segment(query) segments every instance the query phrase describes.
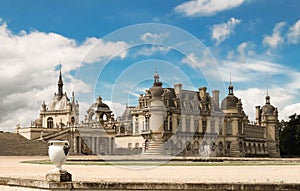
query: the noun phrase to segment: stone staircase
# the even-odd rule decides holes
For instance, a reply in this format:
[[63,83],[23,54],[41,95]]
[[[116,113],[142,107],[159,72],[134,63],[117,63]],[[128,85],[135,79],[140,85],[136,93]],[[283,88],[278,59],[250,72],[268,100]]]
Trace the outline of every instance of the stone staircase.
[[145,155],[168,155],[168,154],[170,155],[171,153],[166,152],[164,148],[164,144],[165,140],[162,138],[158,138],[160,139],[155,139],[151,140],[148,144],[148,148],[142,153]]
[[236,142],[232,142],[230,146],[230,150],[227,156],[230,157],[240,157],[240,153],[238,143]]
[[66,128],[66,129],[61,130],[57,132],[53,133],[47,135],[42,137],[43,139],[43,140],[47,141],[53,139],[53,138],[60,139],[64,139],[69,136],[67,135],[69,134],[71,129],[70,128]]
[[14,133],[0,132],[0,156],[44,156],[48,155],[48,144],[45,142],[38,140],[29,140],[20,135],[16,133]]

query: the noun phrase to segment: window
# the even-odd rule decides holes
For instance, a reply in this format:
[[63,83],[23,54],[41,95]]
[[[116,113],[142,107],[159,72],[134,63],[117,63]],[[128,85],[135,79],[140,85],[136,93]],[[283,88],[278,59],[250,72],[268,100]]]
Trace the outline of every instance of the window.
[[135,143],[135,148],[139,148],[139,143]]
[[128,143],[128,149],[132,149],[132,143]]
[[190,118],[186,118],[186,132],[190,132]]
[[53,128],[53,118],[51,117],[50,116],[47,120],[47,128]]
[[213,120],[211,120],[211,133],[215,133],[215,121]]
[[189,151],[191,150],[191,144],[188,140],[186,143],[186,150]]
[[125,125],[123,123],[120,128],[120,132],[121,134],[125,134]]
[[74,115],[71,119],[71,124],[74,125],[75,123],[75,119]]
[[133,134],[133,124],[131,122],[128,127],[127,125],[128,129],[127,127],[128,130],[128,133],[131,134]]
[[231,135],[232,133],[232,125],[231,121],[228,120],[226,123],[226,133],[227,135]]
[[242,134],[242,130],[243,124],[242,120],[239,120],[238,123],[238,130],[239,134]]
[[197,132],[198,132],[198,120],[196,118],[194,121],[194,131]]
[[103,121],[107,121],[107,115],[105,114],[103,114],[102,119]]
[[145,118],[145,130],[149,130],[149,117],[147,115]]
[[138,133],[139,129],[139,121],[135,121],[135,133]]
[[223,126],[223,122],[222,124],[223,120],[220,119],[219,122],[219,134],[222,135],[223,133],[223,129],[222,131]]
[[226,142],[226,149],[229,150],[230,150],[231,146],[231,142]]
[[177,123],[177,127],[178,131],[179,131],[183,130],[181,128],[181,123],[180,118],[178,118]]
[[164,120],[164,131],[167,131],[169,129],[168,126],[168,118],[167,116]]
[[203,133],[205,133],[207,129],[207,124],[206,120],[202,120]]

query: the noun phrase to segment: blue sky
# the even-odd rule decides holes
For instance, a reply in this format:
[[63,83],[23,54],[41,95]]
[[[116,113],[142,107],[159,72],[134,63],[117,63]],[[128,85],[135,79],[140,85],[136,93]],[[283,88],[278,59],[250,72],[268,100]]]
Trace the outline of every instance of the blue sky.
[[[300,5],[297,0],[232,0],[222,1],[218,0],[168,1],[155,0],[151,1],[136,1],[90,0],[86,1],[48,0],[39,1],[31,0],[18,0],[8,1],[2,0],[0,8],[0,109],[0,128],[6,131],[12,131],[17,123],[27,127],[30,121],[38,117],[38,111],[43,100],[49,103],[56,89],[57,77],[57,67],[61,61],[64,75],[65,89],[69,96],[73,90],[79,102],[82,115],[99,93],[118,116],[127,104],[135,104],[138,95],[151,86],[153,74],[157,68],[165,88],[177,83],[183,83],[183,88],[196,90],[202,86],[208,86],[209,91],[216,88],[221,90],[221,100],[226,96],[230,75],[234,86],[235,95],[242,99],[244,108],[250,120],[254,120],[255,106],[264,104],[267,89],[271,97],[271,103],[279,109],[280,119],[286,119],[292,114],[300,110],[299,86],[300,69],[299,65],[300,59]],[[190,42],[194,37],[196,43]]]

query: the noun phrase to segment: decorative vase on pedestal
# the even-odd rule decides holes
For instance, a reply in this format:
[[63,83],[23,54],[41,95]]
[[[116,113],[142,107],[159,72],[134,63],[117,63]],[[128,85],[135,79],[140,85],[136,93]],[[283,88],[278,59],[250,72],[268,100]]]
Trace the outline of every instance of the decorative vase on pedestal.
[[60,182],[71,181],[71,174],[67,172],[68,171],[62,169],[62,166],[65,162],[69,153],[70,146],[68,141],[56,140],[52,140],[48,142],[49,149],[48,147],[48,152],[50,160],[52,161],[55,166],[55,169],[51,170],[46,176],[46,180],[49,181]]

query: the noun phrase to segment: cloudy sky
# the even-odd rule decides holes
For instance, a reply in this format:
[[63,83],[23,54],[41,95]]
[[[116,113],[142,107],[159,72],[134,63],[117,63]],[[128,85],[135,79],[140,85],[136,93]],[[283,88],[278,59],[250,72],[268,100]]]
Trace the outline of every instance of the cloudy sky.
[[235,95],[242,99],[243,106],[250,120],[254,120],[255,106],[264,104],[267,91],[271,97],[271,103],[279,109],[280,119],[286,119],[292,114],[300,110],[299,84],[300,74],[300,5],[297,0],[197,0],[187,1],[179,0],[165,1],[155,0],[149,1],[141,0],[137,1],[91,0],[85,1],[71,0],[46,0],[42,1],[28,0],[2,0],[0,9],[0,130],[13,131],[17,123],[24,127],[38,117],[40,106],[43,101],[50,102],[57,89],[58,69],[61,61],[64,81],[64,90],[70,95],[73,90],[80,104],[81,116],[99,93],[112,108],[116,115],[120,115],[126,104],[135,105],[138,95],[151,86],[153,74],[157,69],[165,88],[181,82],[184,89],[196,90],[200,87],[207,86],[209,91],[216,89],[221,89],[221,101],[226,95],[231,75]]

